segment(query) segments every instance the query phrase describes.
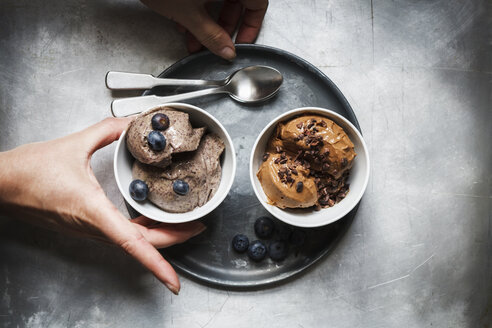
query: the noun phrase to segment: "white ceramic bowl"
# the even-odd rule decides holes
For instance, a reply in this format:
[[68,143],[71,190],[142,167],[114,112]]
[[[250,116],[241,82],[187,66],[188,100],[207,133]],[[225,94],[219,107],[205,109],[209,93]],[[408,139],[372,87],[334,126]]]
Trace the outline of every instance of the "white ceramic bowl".
[[[280,220],[292,225],[302,227],[316,227],[325,225],[333,222],[341,218],[351,211],[359,202],[366,188],[368,182],[370,169],[369,158],[367,148],[362,136],[355,126],[342,116],[330,110],[316,107],[305,107],[292,110],[282,114],[270,122],[263,130],[258,137],[253,147],[250,160],[250,179],[256,195],[267,211]],[[350,184],[350,190],[346,197],[332,207],[323,209],[316,211],[309,209],[281,209],[273,205],[268,204],[268,200],[256,175],[262,162],[262,158],[269,140],[275,130],[277,123],[282,122],[299,115],[311,113],[326,117],[342,127],[353,143],[357,154],[348,180]]]
[[162,106],[172,107],[181,111],[189,114],[190,120],[193,127],[197,127],[206,126],[209,133],[212,132],[216,134],[221,138],[225,145],[225,150],[221,157],[222,171],[221,181],[218,189],[213,197],[206,203],[202,206],[185,213],[172,213],[164,211],[149,201],[138,202],[132,199],[129,192],[129,185],[133,179],[131,169],[135,159],[127,149],[125,140],[126,130],[120,137],[118,141],[114,157],[114,173],[118,187],[125,200],[136,210],[143,215],[160,222],[173,223],[179,223],[186,222],[201,218],[209,213],[222,203],[229,192],[234,180],[236,168],[235,150],[230,136],[220,122],[207,112],[195,106],[182,103],[170,103]]

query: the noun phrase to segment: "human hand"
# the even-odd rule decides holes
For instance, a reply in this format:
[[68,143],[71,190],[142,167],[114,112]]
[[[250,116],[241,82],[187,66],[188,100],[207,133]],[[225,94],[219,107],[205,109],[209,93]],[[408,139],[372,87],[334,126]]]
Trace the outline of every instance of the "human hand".
[[132,118],[110,118],[81,131],[62,138],[50,141],[24,145],[7,152],[0,153],[0,212],[45,227],[71,234],[93,238],[118,245],[140,262],[173,292],[177,294],[180,288],[179,280],[175,271],[156,249],[182,242],[202,232],[206,227],[198,221],[178,225],[159,223],[142,216],[130,221],[122,215],[106,196],[94,175],[90,163],[91,157],[94,152],[118,139]]
[[236,43],[250,43],[254,42],[260,30],[268,5],[268,0],[225,0],[222,7],[217,24],[207,12],[206,4],[212,0],[140,0],[147,6],[159,14],[175,21],[191,33],[187,39],[187,47],[189,52],[195,52],[201,49],[202,44],[215,54],[230,60],[236,56],[234,44],[231,37],[234,33],[241,18],[243,18],[236,37]]

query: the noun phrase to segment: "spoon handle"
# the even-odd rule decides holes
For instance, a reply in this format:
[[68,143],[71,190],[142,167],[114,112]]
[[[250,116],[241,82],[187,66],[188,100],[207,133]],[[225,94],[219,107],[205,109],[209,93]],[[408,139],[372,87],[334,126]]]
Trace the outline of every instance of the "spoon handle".
[[152,95],[146,96],[132,97],[114,100],[111,105],[111,109],[113,117],[123,117],[128,116],[142,112],[156,106],[171,102],[177,102],[188,99],[219,93],[225,93],[224,88],[219,87],[217,88],[210,88],[191,92],[168,96],[160,96]]
[[219,86],[223,85],[227,82],[223,80],[217,81],[182,79],[162,78],[157,78],[149,74],[130,73],[124,72],[109,71],[106,75],[106,85],[108,89],[115,90],[147,89],[150,89],[156,86]]

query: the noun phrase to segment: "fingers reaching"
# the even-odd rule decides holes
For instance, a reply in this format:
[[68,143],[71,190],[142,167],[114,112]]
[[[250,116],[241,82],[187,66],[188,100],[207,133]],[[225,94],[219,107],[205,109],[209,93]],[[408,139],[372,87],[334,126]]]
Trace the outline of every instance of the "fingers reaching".
[[[89,204],[88,208],[90,217],[99,230],[111,241],[122,248],[155,275],[155,277],[167,286],[174,294],[178,294],[180,287],[178,276],[172,267],[161,255],[151,243],[147,240],[145,235],[137,227],[147,229],[142,226],[132,223],[122,215],[106,197],[98,197],[97,204]],[[155,242],[162,242],[165,238],[158,233],[148,233],[149,238],[153,238]],[[166,241],[173,241],[168,235]],[[186,238],[185,234],[181,234],[181,238]]]
[[143,235],[134,228],[132,232],[129,228],[124,236],[120,237],[118,243],[128,254],[132,256],[148,269],[176,295],[179,293],[180,285],[178,277],[176,273],[172,267]]
[[243,7],[241,3],[237,0],[225,0],[221,9],[218,20],[218,24],[231,36],[233,35],[236,29],[242,13]]
[[186,32],[186,28],[182,25],[178,23],[176,23],[176,27],[179,32],[183,34]]
[[[188,20],[185,25],[189,32],[197,39],[200,44],[202,44],[215,54],[230,60],[236,57],[234,45],[231,38],[227,32],[212,19],[204,7],[200,7],[197,11],[190,15]],[[187,39],[188,49],[191,52],[196,51],[196,47],[200,48],[189,35]]]
[[238,33],[236,37],[236,43],[253,43],[256,39],[259,33],[268,5],[268,0],[241,0],[245,8],[242,22],[239,28]]
[[175,244],[181,243],[197,235],[205,230],[206,228],[203,224],[197,221],[180,224],[159,224],[155,226],[147,227],[134,223],[135,227],[140,231],[147,241],[149,241],[155,248],[163,248],[171,246]]
[[226,59],[231,60],[236,56],[234,44],[231,38],[242,16],[242,22],[236,38],[236,43],[253,43],[257,37],[261,27],[268,5],[268,0],[224,0],[217,24],[207,12],[207,5],[213,0],[179,1],[145,0],[140,0],[146,5],[153,10],[158,13],[177,22],[178,24],[178,30],[182,31],[186,30],[186,43],[189,52],[195,52],[201,50],[202,45],[206,47],[213,53]]
[[131,222],[136,224],[141,225],[145,227],[150,227],[161,224],[160,223],[160,222],[153,220],[142,215],[143,216],[141,216],[131,219]]
[[185,34],[186,36],[186,43],[187,49],[189,53],[194,53],[199,51],[202,50],[203,46],[197,39],[193,34],[188,31],[187,30]]

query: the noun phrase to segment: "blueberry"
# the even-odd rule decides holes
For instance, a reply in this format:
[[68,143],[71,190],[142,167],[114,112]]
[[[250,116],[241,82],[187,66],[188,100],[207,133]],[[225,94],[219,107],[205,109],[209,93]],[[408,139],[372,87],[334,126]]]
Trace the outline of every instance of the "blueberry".
[[241,253],[245,252],[248,248],[249,244],[249,240],[248,237],[242,234],[238,234],[234,236],[232,241],[232,245],[235,251]]
[[152,128],[155,130],[165,130],[169,127],[170,121],[168,116],[164,114],[160,113],[154,114],[151,120]]
[[273,220],[268,217],[260,217],[255,221],[254,228],[256,235],[261,238],[269,238],[273,233],[275,228]]
[[188,183],[182,180],[178,179],[173,182],[173,190],[176,194],[181,195],[186,195],[189,191],[189,187]]
[[142,201],[146,199],[149,191],[147,184],[143,181],[138,179],[132,181],[129,187],[129,191],[132,198],[137,201]]
[[289,241],[293,246],[300,246],[304,244],[306,237],[306,235],[304,231],[296,229],[296,230],[293,231],[290,236]]
[[287,257],[288,253],[288,246],[285,242],[281,241],[277,241],[272,243],[271,243],[268,250],[270,258],[275,261],[282,261]]
[[156,151],[160,151],[164,149],[166,145],[166,139],[162,133],[157,131],[151,131],[148,135],[147,140],[149,145],[152,150]]
[[289,241],[290,237],[292,233],[292,229],[290,226],[286,225],[281,225],[277,230],[278,235],[278,239],[282,241]]
[[267,252],[267,248],[264,243],[258,240],[254,241],[249,245],[247,253],[250,258],[255,261],[260,261],[265,257]]

